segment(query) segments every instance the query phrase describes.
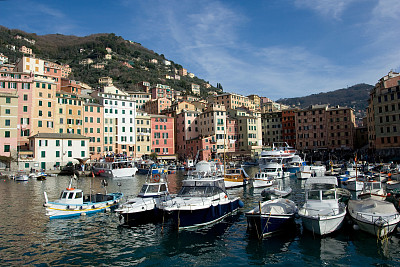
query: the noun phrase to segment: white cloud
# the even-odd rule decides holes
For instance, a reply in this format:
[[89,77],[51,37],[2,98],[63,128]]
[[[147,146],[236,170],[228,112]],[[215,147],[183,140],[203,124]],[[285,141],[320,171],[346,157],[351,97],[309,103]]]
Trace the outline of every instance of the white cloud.
[[352,2],[357,1],[355,0],[296,0],[295,5],[300,8],[305,8],[310,9],[314,11],[320,15],[324,17],[330,17],[339,20],[343,12]]

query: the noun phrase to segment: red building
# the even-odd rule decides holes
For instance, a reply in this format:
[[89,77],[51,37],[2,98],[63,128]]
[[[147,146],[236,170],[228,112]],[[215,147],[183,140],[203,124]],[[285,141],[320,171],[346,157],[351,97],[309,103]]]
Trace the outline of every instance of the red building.
[[288,109],[282,111],[282,137],[283,141],[288,143],[290,146],[295,147],[296,141],[296,128],[295,124],[296,124],[295,118],[297,110],[298,109]]

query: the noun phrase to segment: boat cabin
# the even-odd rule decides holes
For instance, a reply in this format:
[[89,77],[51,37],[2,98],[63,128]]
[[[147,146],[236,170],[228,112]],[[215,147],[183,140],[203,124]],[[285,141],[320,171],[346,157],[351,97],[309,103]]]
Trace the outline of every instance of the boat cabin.
[[60,198],[58,201],[58,203],[63,204],[83,204],[83,193],[81,189],[67,188],[61,192]]
[[168,193],[167,185],[164,183],[146,183],[145,185],[144,183],[138,195],[140,197],[152,197],[160,195],[167,195]]
[[210,197],[216,195],[223,194],[227,195],[225,189],[224,180],[222,179],[219,179],[215,180],[184,180],[183,183],[181,190],[179,191],[177,196],[180,197]]
[[306,199],[311,200],[320,200],[320,201],[333,199],[337,199],[336,188],[337,184],[337,180],[336,177],[325,177],[321,178],[318,178],[308,179],[306,183]]

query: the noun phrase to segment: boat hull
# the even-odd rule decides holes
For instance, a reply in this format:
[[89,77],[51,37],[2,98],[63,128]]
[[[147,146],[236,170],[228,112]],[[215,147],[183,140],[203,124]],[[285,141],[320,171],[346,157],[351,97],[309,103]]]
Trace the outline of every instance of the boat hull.
[[253,182],[253,187],[257,188],[268,187],[273,185],[273,180],[269,179],[268,180],[258,179],[254,179]]
[[274,215],[268,216],[270,215],[250,214],[246,214],[248,226],[248,230],[256,232],[257,236],[261,237],[265,237],[284,230],[292,228],[295,225],[294,214],[290,215]]
[[85,202],[82,204],[65,204],[54,202],[48,202],[43,205],[46,207],[46,215],[51,219],[66,218],[75,217],[83,215],[87,215],[101,212],[105,212],[108,209],[115,209],[118,205],[123,196],[122,193],[114,193],[110,194],[113,198],[107,201],[99,202]]
[[241,202],[239,198],[236,198],[231,201],[214,205],[209,206],[205,208],[201,209],[190,210],[186,209],[177,209],[170,212],[172,218],[175,226],[179,229],[187,229],[205,226],[219,221],[237,211],[241,205],[240,202]]
[[133,168],[124,168],[118,169],[106,170],[103,172],[99,172],[100,176],[109,178],[113,178],[130,177],[135,176],[138,169],[135,167],[131,167]]
[[300,210],[299,212],[299,216],[301,217],[304,228],[316,234],[321,236],[329,234],[341,228],[343,224],[346,212],[345,210],[337,215],[327,216],[309,216],[304,214],[304,210]]
[[233,179],[228,179],[230,180],[225,179],[224,181],[225,185],[225,188],[233,188],[242,187],[248,184],[248,180],[236,181]]

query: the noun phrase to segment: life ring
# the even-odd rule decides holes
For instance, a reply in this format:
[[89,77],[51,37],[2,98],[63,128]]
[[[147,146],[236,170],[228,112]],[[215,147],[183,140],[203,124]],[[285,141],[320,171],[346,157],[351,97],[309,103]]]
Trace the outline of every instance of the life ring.
[[65,188],[69,191],[74,190],[74,188]]
[[160,182],[160,174],[156,173],[158,174],[154,174],[153,176],[153,180],[152,178],[153,182],[159,183],[157,182]]

